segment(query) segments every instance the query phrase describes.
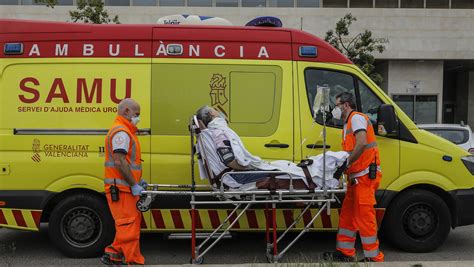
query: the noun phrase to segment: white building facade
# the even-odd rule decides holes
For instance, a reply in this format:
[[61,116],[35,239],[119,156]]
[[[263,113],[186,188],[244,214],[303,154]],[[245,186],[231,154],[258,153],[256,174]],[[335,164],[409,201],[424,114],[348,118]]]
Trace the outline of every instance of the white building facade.
[[[121,23],[155,23],[161,17],[174,14],[191,14],[222,17],[230,21],[235,25],[243,25],[255,17],[269,15],[279,17],[283,22],[283,27],[302,29],[323,38],[328,30],[334,28],[337,21],[348,13],[352,13],[358,20],[351,26],[351,34],[356,34],[366,29],[371,30],[374,36],[385,44],[386,52],[377,55],[377,68],[384,78],[382,87],[416,123],[459,123],[463,121],[474,127],[474,1],[468,0],[105,0],[107,10],[113,15],[118,14]],[[59,5],[53,9],[34,4],[32,0],[0,0],[0,18],[9,18],[65,21],[70,20],[69,11],[75,9],[76,0],[58,0]]]

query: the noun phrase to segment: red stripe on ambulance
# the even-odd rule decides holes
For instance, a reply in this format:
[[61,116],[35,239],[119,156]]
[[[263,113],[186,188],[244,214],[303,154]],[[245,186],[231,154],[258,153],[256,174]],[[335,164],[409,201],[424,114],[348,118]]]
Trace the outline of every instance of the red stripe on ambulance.
[[285,223],[286,227],[289,227],[293,222],[293,210],[283,210],[284,220],[285,218]]
[[157,229],[163,229],[167,228],[165,226],[164,220],[162,214],[160,210],[152,210],[152,214],[155,224],[155,225]]
[[[311,211],[312,210],[307,210],[303,215],[303,219],[305,226],[309,224],[312,218]],[[314,224],[310,226],[311,227],[313,227]],[[304,211],[303,209],[302,212]]]
[[147,229],[147,226],[144,218],[143,213],[141,213],[141,229]]
[[215,210],[208,210],[208,212],[212,227],[215,228],[217,228],[220,224],[220,220],[218,214],[219,213]]
[[0,208],[0,224],[7,224],[7,222],[2,210]]
[[[197,229],[201,229],[203,228],[201,219],[200,215],[199,210],[195,210],[195,226]],[[190,218],[192,218],[192,210],[189,210]]]
[[255,210],[247,210],[246,213],[247,218],[248,222],[249,228],[258,228],[258,222],[256,216]]
[[327,214],[327,210],[325,210],[320,214],[321,216],[321,217],[323,228],[332,228],[331,218],[330,215]]
[[384,216],[385,210],[386,209],[376,209],[376,218],[378,227],[380,227]]
[[40,221],[42,212],[40,211],[31,211],[31,214],[38,229],[39,229],[40,225]]
[[[240,227],[240,225],[238,221],[237,221],[232,228],[235,229],[239,229]],[[231,216],[230,217],[230,221],[234,221],[236,219],[236,215],[235,213]],[[233,210],[227,210],[227,214],[230,215],[232,211]]]
[[172,210],[170,211],[173,222],[176,229],[184,229],[184,225],[182,220],[181,215],[179,210]]
[[27,227],[27,225],[25,221],[22,213],[21,210],[12,210],[13,215],[17,225],[21,227]]

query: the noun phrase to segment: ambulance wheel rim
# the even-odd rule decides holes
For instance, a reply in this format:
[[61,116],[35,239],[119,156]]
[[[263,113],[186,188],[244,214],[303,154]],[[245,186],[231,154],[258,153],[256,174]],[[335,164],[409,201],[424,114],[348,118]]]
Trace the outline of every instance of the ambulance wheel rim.
[[435,231],[437,223],[437,219],[436,214],[433,209],[429,206],[425,204],[418,203],[411,206],[405,211],[403,218],[403,222],[405,230],[409,235],[416,238],[425,237],[431,235]]
[[62,224],[61,231],[64,239],[72,246],[80,248],[87,247],[97,242],[101,235],[102,231],[102,224],[98,214],[91,209],[87,207],[77,207],[72,209],[65,213],[62,219],[61,226]]

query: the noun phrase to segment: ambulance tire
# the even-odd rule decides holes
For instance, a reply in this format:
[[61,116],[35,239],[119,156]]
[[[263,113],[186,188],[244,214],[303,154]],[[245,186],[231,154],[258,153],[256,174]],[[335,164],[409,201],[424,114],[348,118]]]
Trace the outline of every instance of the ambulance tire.
[[49,235],[50,239],[65,256],[73,258],[83,258],[96,257],[103,254],[105,247],[113,242],[115,234],[115,227],[109,227],[114,225],[114,221],[110,213],[106,200],[98,196],[87,194],[78,194],[68,197],[60,201],[53,210],[49,222]]
[[421,253],[433,251],[442,245],[446,239],[451,229],[451,217],[449,209],[446,203],[436,194],[426,190],[414,189],[405,192],[398,196],[390,206],[385,216],[383,228],[385,239],[400,249],[409,252]]

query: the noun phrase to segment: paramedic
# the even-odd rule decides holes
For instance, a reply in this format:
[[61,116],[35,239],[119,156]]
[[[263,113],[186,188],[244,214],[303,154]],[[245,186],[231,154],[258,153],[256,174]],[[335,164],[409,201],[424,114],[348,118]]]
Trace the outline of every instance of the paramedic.
[[[217,130],[213,130],[212,132],[214,144],[218,157],[215,157],[211,154],[209,158],[209,168],[213,171],[215,176],[219,177],[224,173],[232,170],[237,171],[249,171],[253,169],[240,165],[235,158],[230,142],[223,131]],[[196,116],[201,124],[202,122],[201,128],[208,128],[208,124],[227,123],[224,115],[213,108],[208,106],[203,106],[196,111]],[[247,173],[243,172],[242,174],[232,175],[234,179],[238,180],[238,183],[243,184],[254,182],[266,178],[268,174],[259,173],[255,174]],[[235,187],[240,186],[236,184]]]
[[347,160],[347,168],[345,172],[348,176],[348,189],[343,203],[339,221],[339,225],[335,252],[326,252],[323,256],[325,260],[342,261],[354,261],[356,253],[355,246],[357,230],[360,235],[365,257],[363,261],[370,261],[379,262],[384,261],[384,255],[379,249],[379,242],[377,236],[377,226],[374,205],[376,204],[375,197],[375,193],[381,181],[380,159],[375,137],[374,130],[368,117],[364,114],[353,110],[356,108],[353,95],[347,92],[336,95],[336,105],[332,112],[334,119],[344,119],[343,137],[342,144],[343,150],[349,152],[350,156]]
[[105,144],[105,177],[104,182],[107,201],[109,205],[110,210],[115,222],[116,235],[112,244],[105,248],[105,253],[101,258],[102,263],[109,265],[122,264],[144,264],[144,258],[141,253],[139,241],[140,235],[141,215],[136,207],[136,203],[141,193],[147,185],[145,181],[141,178],[142,173],[140,145],[137,136],[137,123],[139,122],[140,108],[139,104],[133,100],[128,98],[121,101],[118,106],[118,114],[106,137]]

